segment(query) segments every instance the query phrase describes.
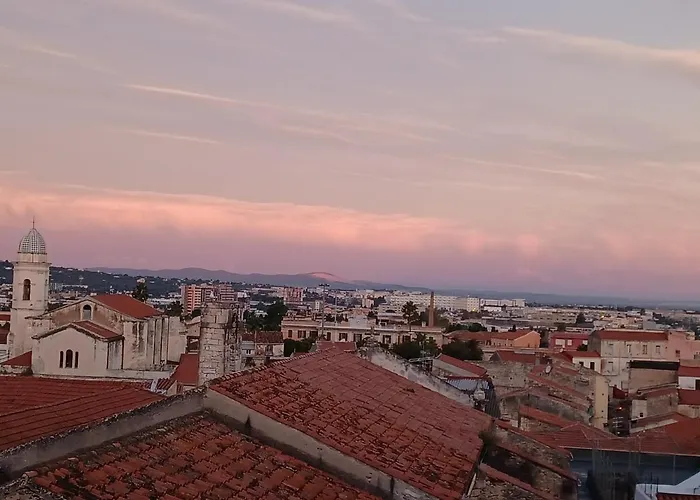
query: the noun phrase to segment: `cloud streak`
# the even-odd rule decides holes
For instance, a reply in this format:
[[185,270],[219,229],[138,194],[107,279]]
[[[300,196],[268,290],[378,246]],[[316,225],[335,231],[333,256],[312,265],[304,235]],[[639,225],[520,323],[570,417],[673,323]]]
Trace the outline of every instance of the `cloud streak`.
[[122,132],[138,136],[171,140],[182,142],[186,142],[209,145],[217,145],[222,144],[218,141],[200,137],[183,135],[139,129],[123,129]]
[[312,7],[285,0],[228,0],[234,3],[243,4],[258,9],[277,14],[286,15],[318,23],[324,23],[340,25],[355,26],[359,25],[357,19],[346,12],[339,12]]
[[700,50],[665,49],[635,45],[617,40],[594,37],[574,35],[556,31],[530,29],[515,27],[505,27],[502,31],[510,36],[540,44],[551,50],[568,50],[631,62],[642,63],[662,64],[687,71],[700,72]]

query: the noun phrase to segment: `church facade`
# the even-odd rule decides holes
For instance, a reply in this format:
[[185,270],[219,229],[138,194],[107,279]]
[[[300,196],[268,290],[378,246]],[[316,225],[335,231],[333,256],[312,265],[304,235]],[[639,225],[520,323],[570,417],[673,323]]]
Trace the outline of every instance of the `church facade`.
[[146,379],[168,378],[186,349],[187,333],[179,318],[171,318],[162,312],[128,295],[103,295],[89,296],[49,311],[49,276],[50,264],[44,239],[36,228],[32,228],[20,242],[13,272],[13,293],[7,347],[10,359],[3,364],[4,371],[15,373],[22,371],[38,375],[72,377]]

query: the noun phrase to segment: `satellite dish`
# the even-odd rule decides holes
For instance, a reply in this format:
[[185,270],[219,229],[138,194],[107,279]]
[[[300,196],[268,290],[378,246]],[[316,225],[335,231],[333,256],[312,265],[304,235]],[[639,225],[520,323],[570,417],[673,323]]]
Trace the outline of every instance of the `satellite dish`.
[[545,369],[545,373],[548,374],[550,374],[552,370],[552,365],[547,365]]

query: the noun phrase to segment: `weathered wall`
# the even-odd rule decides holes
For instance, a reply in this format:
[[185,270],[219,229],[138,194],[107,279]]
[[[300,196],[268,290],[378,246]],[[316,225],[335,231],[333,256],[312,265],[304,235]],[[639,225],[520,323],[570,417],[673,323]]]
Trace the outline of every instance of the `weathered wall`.
[[527,386],[526,376],[532,368],[532,365],[523,363],[492,361],[478,361],[474,363],[486,369],[488,374],[497,390],[502,393],[504,389],[519,389]]
[[677,383],[677,372],[669,370],[639,369],[641,368],[629,368],[629,381],[628,386],[631,394],[637,390],[669,384]]
[[547,446],[540,442],[527,436],[516,429],[510,429],[499,424],[495,429],[495,436],[499,442],[504,442],[517,447],[531,455],[563,469],[569,469],[570,465],[570,455],[566,452]]
[[199,371],[198,378],[199,386],[210,380],[223,376],[227,371],[227,330],[233,318],[234,311],[221,304],[209,303],[202,312],[199,352]]
[[361,356],[376,365],[422,386],[466,406],[473,407],[473,401],[469,395],[453,387],[439,379],[417,368],[406,361],[385,351],[384,349],[379,348],[373,349],[365,349],[360,351]]
[[[41,375],[75,376],[101,377],[107,374],[107,342],[101,341],[76,330],[72,326],[43,338],[35,339],[32,355],[32,372]],[[73,351],[73,367],[65,368],[65,356],[64,359],[64,367],[60,368],[60,351],[64,352],[69,349]],[[75,353],[79,353],[77,369],[74,367],[75,361]]]

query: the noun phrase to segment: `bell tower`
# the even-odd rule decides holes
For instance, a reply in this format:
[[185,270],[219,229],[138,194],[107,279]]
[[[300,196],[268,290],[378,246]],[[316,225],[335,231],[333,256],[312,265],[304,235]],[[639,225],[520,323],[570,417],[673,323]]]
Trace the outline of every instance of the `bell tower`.
[[10,330],[8,338],[8,348],[10,358],[23,354],[32,348],[32,332],[30,331],[28,318],[43,314],[48,309],[49,281],[49,271],[50,267],[44,239],[33,223],[32,228],[22,239],[19,244],[17,258],[14,263],[13,274],[13,285]]

